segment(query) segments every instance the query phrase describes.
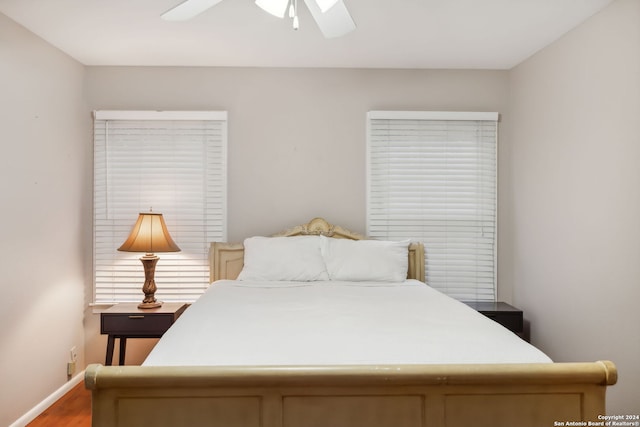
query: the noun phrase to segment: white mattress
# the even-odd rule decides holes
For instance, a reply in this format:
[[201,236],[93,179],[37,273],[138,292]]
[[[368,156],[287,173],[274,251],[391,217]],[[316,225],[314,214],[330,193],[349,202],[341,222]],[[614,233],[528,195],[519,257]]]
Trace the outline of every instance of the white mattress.
[[519,363],[552,362],[547,356],[505,328],[465,305],[417,281],[409,280],[402,283],[313,282],[309,283],[217,281],[183,314],[161,339],[144,362],[146,366],[231,365],[321,365],[481,363]]

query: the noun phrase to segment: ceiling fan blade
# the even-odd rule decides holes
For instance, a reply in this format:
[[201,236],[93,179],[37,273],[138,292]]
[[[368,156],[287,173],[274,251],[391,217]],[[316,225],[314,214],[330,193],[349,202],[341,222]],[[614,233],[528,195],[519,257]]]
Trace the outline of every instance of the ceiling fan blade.
[[305,3],[310,11],[322,33],[327,38],[333,38],[342,36],[354,30],[356,26],[345,5],[343,0],[339,0],[329,9],[323,14],[316,0],[305,0]]
[[283,18],[290,2],[289,0],[256,0],[254,3],[264,10],[269,13],[280,18]]
[[322,13],[324,13],[336,4],[338,0],[315,0],[318,5],[319,6]]
[[170,21],[182,21],[190,19],[194,17],[220,2],[221,0],[186,0],[168,11],[161,15],[162,19]]

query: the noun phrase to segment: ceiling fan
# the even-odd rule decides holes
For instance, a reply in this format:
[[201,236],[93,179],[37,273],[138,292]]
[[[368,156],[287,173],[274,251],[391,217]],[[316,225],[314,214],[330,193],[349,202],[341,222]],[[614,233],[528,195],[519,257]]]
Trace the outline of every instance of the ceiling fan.
[[[343,0],[303,0],[310,11],[322,33],[327,38],[339,37],[353,31],[356,27],[345,5]],[[184,21],[192,18],[217,4],[223,0],[186,0],[161,15],[163,19],[171,21]],[[255,4],[276,17],[284,18],[287,11],[293,23],[293,28],[297,30],[299,26],[298,15],[298,0],[255,0]]]

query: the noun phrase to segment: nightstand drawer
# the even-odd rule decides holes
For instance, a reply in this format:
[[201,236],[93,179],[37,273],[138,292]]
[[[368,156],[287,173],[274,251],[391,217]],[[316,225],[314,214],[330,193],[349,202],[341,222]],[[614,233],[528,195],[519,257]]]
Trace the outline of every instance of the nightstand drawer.
[[102,316],[101,334],[126,334],[130,335],[135,334],[162,334],[174,323],[174,317],[172,314],[113,314]]
[[122,303],[115,305],[101,313],[100,327],[101,334],[135,337],[134,336],[142,337],[152,335],[158,337],[168,330],[170,326],[174,323],[187,307],[187,304],[177,303],[165,303],[161,307],[150,309],[139,309],[135,303]]

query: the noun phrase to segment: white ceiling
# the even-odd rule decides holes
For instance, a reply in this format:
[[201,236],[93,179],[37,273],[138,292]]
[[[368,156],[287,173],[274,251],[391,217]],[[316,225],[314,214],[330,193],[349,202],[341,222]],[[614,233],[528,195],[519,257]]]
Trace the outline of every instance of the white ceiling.
[[304,4],[300,2],[300,30],[292,30],[290,20],[273,17],[255,5],[253,0],[225,0],[188,22],[165,22],[159,16],[183,0],[0,0],[0,11],[85,65],[247,66],[290,67],[452,68],[509,69],[561,36],[607,5],[612,0],[344,0],[357,26],[355,31],[337,39],[324,39]]

